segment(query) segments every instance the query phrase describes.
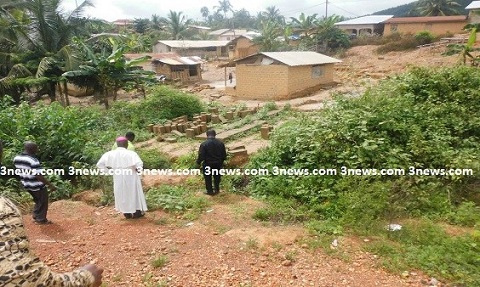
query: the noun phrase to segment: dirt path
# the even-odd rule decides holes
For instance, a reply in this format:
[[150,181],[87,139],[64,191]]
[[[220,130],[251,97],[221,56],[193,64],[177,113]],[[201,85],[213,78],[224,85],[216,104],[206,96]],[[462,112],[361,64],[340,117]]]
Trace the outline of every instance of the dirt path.
[[[327,255],[322,250],[311,250],[300,240],[308,237],[303,228],[296,226],[275,226],[254,221],[250,215],[262,204],[242,196],[230,194],[221,194],[210,199],[212,205],[197,221],[189,222],[159,211],[148,212],[146,218],[127,221],[110,207],[100,208],[89,206],[81,202],[59,201],[52,204],[49,211],[49,217],[55,224],[47,226],[34,225],[25,215],[25,221],[33,250],[55,270],[66,271],[92,261],[105,267],[105,286],[291,286],[421,286],[420,276],[405,279],[386,272],[376,267],[377,262],[373,255],[360,251],[352,252],[346,261]],[[155,268],[151,262],[162,255],[168,262],[162,267]],[[348,240],[339,239],[339,246],[348,245]]]

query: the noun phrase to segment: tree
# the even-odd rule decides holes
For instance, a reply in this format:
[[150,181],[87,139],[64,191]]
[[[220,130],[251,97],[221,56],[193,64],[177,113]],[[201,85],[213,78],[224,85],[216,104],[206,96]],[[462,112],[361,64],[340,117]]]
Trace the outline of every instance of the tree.
[[262,12],[261,13],[262,18],[268,21],[276,22],[277,23],[283,25],[285,24],[285,18],[284,16],[280,14],[280,10],[274,6],[270,6],[266,8],[266,11]]
[[304,37],[309,37],[315,29],[318,21],[317,16],[317,14],[312,14],[314,15],[307,16],[302,12],[298,18],[291,17],[291,21],[290,25],[292,26],[294,32],[297,33],[303,34]]
[[233,7],[229,0],[219,0],[218,4],[220,5],[214,7],[214,9],[216,8],[218,12],[223,12],[224,16],[224,18],[228,18],[226,16],[227,13],[231,11],[233,12]]
[[456,2],[452,0],[420,0],[414,10],[421,16],[441,16],[456,15],[460,13],[458,9],[462,6]]
[[233,12],[233,17],[232,21],[234,22],[236,27],[249,28],[253,28],[254,26],[255,21],[247,10],[243,8],[241,10]]
[[200,11],[202,16],[205,20],[206,21],[207,21],[209,14],[210,11],[209,10],[205,5],[204,7],[202,7]]
[[[321,52],[328,52],[335,49],[340,48],[349,48],[350,44],[349,36],[342,30],[335,26],[335,23],[343,21],[343,17],[336,15],[332,15],[322,19],[317,22],[317,26],[315,31],[315,35],[318,43],[322,47]],[[317,51],[319,50],[317,46]]]
[[277,40],[280,35],[281,28],[278,23],[271,21],[263,21],[262,23],[261,36],[255,37],[253,40],[253,42],[261,47],[260,50],[266,52],[270,52],[277,51],[282,44]]
[[108,98],[112,97],[115,102],[118,90],[132,83],[137,86],[152,79],[154,73],[141,69],[137,64],[147,60],[151,57],[146,56],[131,60],[127,60],[124,55],[126,47],[124,45],[118,46],[116,41],[110,38],[111,47],[111,52],[106,50],[97,55],[93,51],[88,45],[81,41],[77,41],[75,44],[82,53],[83,63],[77,67],[79,69],[69,71],[62,74],[62,77],[64,77],[78,86],[90,88],[96,93],[101,95],[100,100],[104,103],[106,108],[109,109]]
[[182,39],[186,33],[192,21],[191,19],[187,19],[185,15],[182,15],[182,12],[170,11],[168,17],[161,20],[165,24],[165,28],[170,35],[170,38],[174,40]]
[[471,29],[468,41],[466,44],[451,44],[447,46],[447,51],[443,55],[449,55],[460,54],[462,58],[463,64],[466,65],[467,59],[470,59],[471,65],[474,66],[478,66],[480,63],[480,56],[473,56],[472,52],[480,51],[480,48],[475,48],[477,27]]
[[134,27],[136,33],[144,34],[150,26],[150,20],[145,18],[135,18],[133,23]]
[[[71,39],[75,36],[83,35],[86,19],[82,17],[82,13],[85,8],[92,5],[89,0],[84,1],[75,9],[69,14],[62,13],[60,8],[61,0],[26,0],[24,1],[16,1],[6,2],[1,4],[3,17],[2,20],[6,20],[7,26],[16,28],[9,30],[10,34],[9,37],[17,41],[16,47],[9,52],[17,58],[17,64],[21,63],[27,69],[36,74],[37,78],[47,78],[49,81],[42,81],[43,87],[42,91],[47,93],[53,102],[56,98],[55,86],[62,81],[60,75],[74,65],[73,51],[69,46]],[[16,16],[7,12],[17,11]],[[24,85],[29,85],[27,80]],[[8,32],[3,30],[2,33]]]

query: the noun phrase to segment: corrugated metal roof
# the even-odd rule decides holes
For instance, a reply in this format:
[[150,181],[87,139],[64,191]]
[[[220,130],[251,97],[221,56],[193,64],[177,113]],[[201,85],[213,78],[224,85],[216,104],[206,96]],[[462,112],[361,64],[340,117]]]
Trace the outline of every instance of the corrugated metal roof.
[[125,54],[126,59],[132,59],[141,57],[146,56],[150,56],[151,58],[152,59],[146,61],[155,61],[160,62],[171,65],[197,65],[202,63],[203,61],[200,57],[196,56],[184,57],[180,57],[178,54],[174,53],[156,53],[158,54],[150,53],[144,53],[140,54]]
[[289,66],[296,66],[315,65],[326,64],[339,63],[343,61],[318,53],[306,51],[293,51],[291,52],[264,52],[247,57],[243,59],[238,60],[235,62],[241,61],[248,58],[257,56],[262,55],[285,64]]
[[472,3],[471,3],[464,9],[469,10],[476,9],[480,9],[480,1],[472,1]]
[[232,29],[220,29],[210,32],[209,34],[214,36],[227,35],[238,35],[236,36],[243,35],[249,33],[249,31],[244,29],[235,29],[235,33],[233,32],[234,30]]
[[183,40],[161,40],[163,41],[158,41],[158,42],[173,48],[198,48],[217,47],[223,47],[227,45],[229,41],[205,41]]
[[396,23],[394,24],[401,23],[422,23],[443,22],[452,22],[465,21],[467,17],[468,16],[462,15],[457,15],[455,16],[442,16],[420,17],[404,17],[392,18],[386,21],[385,23]]
[[378,24],[384,22],[389,19],[393,17],[395,15],[371,15],[369,16],[365,16],[340,22],[336,23],[335,25],[339,26],[344,25],[361,25]]

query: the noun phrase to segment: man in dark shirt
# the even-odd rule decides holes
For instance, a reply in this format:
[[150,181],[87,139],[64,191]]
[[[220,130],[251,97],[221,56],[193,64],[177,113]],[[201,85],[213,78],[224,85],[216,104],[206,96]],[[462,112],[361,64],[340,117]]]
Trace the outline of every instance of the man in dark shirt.
[[35,203],[33,213],[33,218],[36,223],[41,224],[50,224],[52,221],[47,220],[48,202],[48,197],[47,184],[52,192],[57,189],[43,176],[42,170],[43,171],[39,161],[36,156],[39,147],[33,142],[27,141],[24,145],[24,152],[14,158],[14,164],[19,174],[20,179],[23,186],[31,195]]
[[[209,130],[206,132],[207,140],[203,142],[200,146],[198,154],[197,163],[199,165],[203,163],[203,172],[205,181],[206,189],[206,194],[210,195],[214,195],[219,193],[220,189],[220,185],[221,177],[220,170],[222,169],[224,160],[226,159],[226,152],[225,145],[219,140],[215,138],[216,134],[215,130]],[[214,186],[212,189],[212,175],[213,179]]]

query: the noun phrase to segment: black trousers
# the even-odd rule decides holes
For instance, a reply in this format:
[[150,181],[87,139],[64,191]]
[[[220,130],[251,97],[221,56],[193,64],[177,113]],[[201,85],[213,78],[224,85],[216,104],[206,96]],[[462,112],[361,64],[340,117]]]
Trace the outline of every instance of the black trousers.
[[47,220],[48,202],[48,194],[47,187],[45,186],[38,191],[31,191],[27,190],[31,195],[33,198],[34,203],[35,203],[33,211],[33,219],[40,222],[45,221]]
[[[222,164],[204,164],[203,169],[203,173],[205,182],[206,192],[210,194],[219,193],[220,189],[220,182],[221,180],[220,169],[222,169]],[[212,176],[213,178],[213,187],[212,184]]]

